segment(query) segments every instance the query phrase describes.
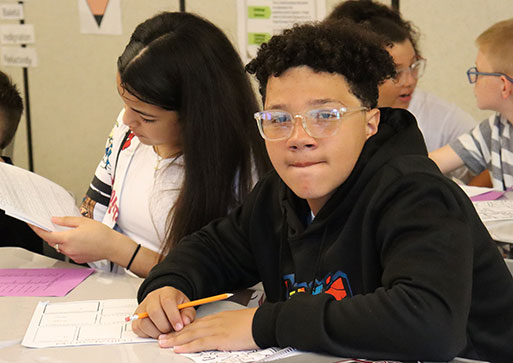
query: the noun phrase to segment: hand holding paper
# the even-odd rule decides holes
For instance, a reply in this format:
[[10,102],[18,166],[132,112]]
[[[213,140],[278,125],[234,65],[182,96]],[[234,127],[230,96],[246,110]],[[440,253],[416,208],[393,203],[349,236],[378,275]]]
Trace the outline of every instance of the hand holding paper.
[[[56,225],[68,228],[62,231],[49,232],[41,229],[33,228],[36,233],[51,246],[55,247],[58,243],[60,252],[66,255],[78,263],[83,263],[92,262],[104,259],[115,260],[116,251],[120,251],[117,243],[129,238],[111,229],[101,222],[85,217],[53,217],[52,222]],[[109,240],[109,244],[104,242]]]

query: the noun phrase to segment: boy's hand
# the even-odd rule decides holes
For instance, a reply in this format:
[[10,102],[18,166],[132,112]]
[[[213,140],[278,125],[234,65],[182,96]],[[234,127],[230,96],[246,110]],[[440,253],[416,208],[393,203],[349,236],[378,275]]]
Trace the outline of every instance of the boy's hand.
[[179,310],[177,307],[180,304],[190,301],[182,292],[172,287],[163,287],[148,294],[135,311],[135,313],[140,313],[147,312],[149,317],[132,321],[132,330],[139,336],[157,338],[163,333],[182,330],[184,326],[189,325],[194,319],[197,311],[192,307]]
[[211,315],[201,318],[186,326],[181,331],[177,331],[167,334],[163,334],[158,337],[160,347],[164,348],[173,347],[176,353],[186,353],[210,350],[237,350],[258,349],[252,335],[252,321],[257,308],[249,308],[240,310],[227,311]]

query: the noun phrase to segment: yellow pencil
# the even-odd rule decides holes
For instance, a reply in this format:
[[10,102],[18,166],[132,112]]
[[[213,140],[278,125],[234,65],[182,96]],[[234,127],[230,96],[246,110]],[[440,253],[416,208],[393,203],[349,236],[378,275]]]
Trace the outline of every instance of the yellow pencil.
[[[184,308],[196,306],[212,302],[226,299],[234,295],[231,293],[224,293],[222,294],[213,296],[192,301],[184,303],[178,305],[178,309],[184,309]],[[124,318],[126,322],[149,317],[148,316],[148,312],[140,313]]]

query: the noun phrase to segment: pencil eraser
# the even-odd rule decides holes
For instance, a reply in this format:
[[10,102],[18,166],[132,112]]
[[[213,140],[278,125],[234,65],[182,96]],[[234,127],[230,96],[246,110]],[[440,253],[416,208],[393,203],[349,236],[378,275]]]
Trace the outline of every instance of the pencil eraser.
[[125,320],[127,322],[129,322],[131,320],[130,317],[126,317]]

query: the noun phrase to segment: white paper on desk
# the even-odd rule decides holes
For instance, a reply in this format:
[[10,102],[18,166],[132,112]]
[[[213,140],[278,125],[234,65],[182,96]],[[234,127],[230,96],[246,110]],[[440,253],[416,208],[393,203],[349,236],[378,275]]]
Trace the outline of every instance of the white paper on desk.
[[81,216],[72,196],[62,187],[55,183],[43,177],[18,167],[4,163],[0,163],[0,209],[5,210],[6,214],[44,229],[48,231],[61,230],[66,228],[52,224],[51,220],[51,216]]
[[[301,353],[291,348],[282,349],[273,347],[273,348],[249,350],[237,351],[207,351],[196,353],[180,354],[191,359],[195,362],[224,363],[262,362],[267,362],[272,360],[279,359],[294,355],[300,354]],[[237,310],[248,308],[246,306],[230,301],[223,301],[213,302],[200,306],[197,312],[196,319],[215,313],[222,311]]]
[[483,222],[489,221],[508,220],[513,220],[513,200],[495,200],[491,201],[485,201],[473,202],[475,208],[479,216]]
[[130,322],[125,322],[126,317],[132,315],[137,306],[137,299],[112,299],[108,300],[95,300],[55,303],[39,302],[21,344],[26,347],[37,348],[71,346],[111,344],[156,342],[152,339],[139,337],[132,331]]
[[287,348],[281,349],[272,347],[273,348],[237,351],[208,351],[196,353],[180,354],[191,359],[196,363],[206,362],[211,363],[234,363],[257,362],[268,362],[277,360],[292,356],[301,354],[302,353],[291,348]]
[[467,195],[469,198],[486,193],[494,191],[494,189],[493,188],[481,187],[465,185],[459,185]]

